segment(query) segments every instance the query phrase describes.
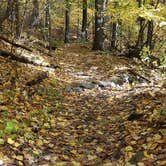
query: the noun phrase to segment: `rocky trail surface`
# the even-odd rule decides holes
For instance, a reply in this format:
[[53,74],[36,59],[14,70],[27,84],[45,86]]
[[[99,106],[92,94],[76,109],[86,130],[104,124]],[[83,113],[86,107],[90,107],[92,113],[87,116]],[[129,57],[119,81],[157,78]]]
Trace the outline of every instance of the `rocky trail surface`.
[[166,165],[166,94],[165,73],[161,71],[149,69],[127,58],[114,56],[107,53],[99,52],[92,52],[86,45],[70,44],[54,52],[56,57],[44,57],[49,63],[60,67],[55,69],[45,66],[23,65],[16,62],[12,62],[7,59],[0,58],[1,63],[0,70],[1,77],[0,84],[0,114],[2,118],[0,120],[0,165],[21,165],[30,166],[47,165],[82,166],[86,165],[103,166],[129,165],[150,166],[157,165],[162,166]]

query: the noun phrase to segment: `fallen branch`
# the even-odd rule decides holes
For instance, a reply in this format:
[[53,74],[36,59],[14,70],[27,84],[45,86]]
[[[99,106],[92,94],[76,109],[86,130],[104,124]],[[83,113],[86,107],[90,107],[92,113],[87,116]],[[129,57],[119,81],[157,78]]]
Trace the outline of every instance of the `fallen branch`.
[[33,61],[28,59],[28,58],[21,56],[16,55],[10,52],[5,51],[1,50],[0,51],[0,56],[11,59],[12,60],[13,60],[23,63],[35,65],[40,66],[46,67],[54,69],[59,68],[59,66],[53,64],[47,65],[38,64]]
[[2,36],[0,36],[0,40],[2,40],[16,47],[22,48],[28,51],[33,52],[33,50],[23,45],[18,44],[13,42],[14,41],[11,41],[8,39]]
[[11,59],[12,60],[18,61],[19,62],[24,63],[35,64],[33,62],[28,60],[27,58],[23,57],[19,56],[21,57],[19,57],[14,54],[13,53],[1,50],[0,51],[0,56]]

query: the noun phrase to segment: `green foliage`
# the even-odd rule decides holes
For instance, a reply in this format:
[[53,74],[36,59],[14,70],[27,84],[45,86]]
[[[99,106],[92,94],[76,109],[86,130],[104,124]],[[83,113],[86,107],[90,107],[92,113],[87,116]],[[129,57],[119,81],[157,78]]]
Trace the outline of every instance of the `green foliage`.
[[4,134],[4,131],[2,130],[0,130],[0,138],[2,138]]
[[54,50],[62,46],[63,42],[60,40],[52,39],[51,42],[51,48]]
[[165,117],[166,119],[166,108],[161,110],[161,115]]
[[36,95],[38,95],[43,97],[48,100],[55,100],[55,101],[59,99],[60,97],[60,92],[58,90],[51,87],[39,87],[37,93],[36,91]]
[[15,98],[16,92],[15,90],[5,90],[3,93],[3,94],[5,98],[10,98],[8,99],[13,100]]
[[150,63],[151,59],[151,57],[150,59],[151,53],[149,47],[145,47],[141,50],[140,54],[141,60],[147,63]]
[[14,120],[9,120],[11,121],[7,121],[5,127],[4,132],[8,133],[9,134],[17,133],[19,131],[19,127],[17,122]]
[[152,67],[159,66],[161,65],[161,59],[159,57],[155,57],[150,50],[149,47],[145,47],[141,50],[140,55],[142,62],[147,63],[145,64]]

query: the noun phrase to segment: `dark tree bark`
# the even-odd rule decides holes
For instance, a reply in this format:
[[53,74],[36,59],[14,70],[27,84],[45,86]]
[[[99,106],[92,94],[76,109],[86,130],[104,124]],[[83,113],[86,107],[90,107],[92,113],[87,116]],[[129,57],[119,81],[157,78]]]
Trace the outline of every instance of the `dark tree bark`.
[[116,22],[112,24],[112,36],[111,45],[111,49],[116,49],[117,47],[117,43],[118,29],[118,22],[117,24]]
[[49,48],[49,52],[51,55],[52,45],[52,35],[51,30],[52,32],[51,18],[51,4],[50,0],[47,0],[47,6],[48,20],[48,36]]
[[[116,22],[112,23],[112,36],[111,45],[111,49],[114,49],[114,51],[117,47],[117,43],[118,29],[118,24],[119,23]],[[118,2],[115,2],[114,4],[114,8],[116,8],[118,4]]]
[[19,38],[21,33],[20,24],[20,11],[19,6],[20,8],[20,4],[19,0],[15,0],[15,10],[16,20],[15,25],[16,23],[16,38],[18,39]]
[[[147,37],[146,46],[149,47],[149,48],[151,51],[154,47],[153,35],[154,31],[154,21],[153,20],[149,20],[148,22]],[[160,0],[157,0],[156,5],[153,0],[151,0],[150,3],[150,5],[154,6],[154,7],[156,10],[160,2]]]
[[69,0],[65,0],[66,5],[65,16],[65,37],[64,41],[65,43],[69,43],[70,39],[69,41],[69,36],[70,26],[69,28],[70,20],[70,4]]
[[149,20],[151,21],[148,21],[148,25],[147,36],[147,40],[146,42],[147,48],[148,46],[151,51],[153,48],[153,35],[154,25],[153,20]]
[[83,9],[82,22],[82,29],[81,36],[82,40],[87,41],[87,0],[83,0]]
[[95,32],[93,44],[93,50],[104,50],[104,37],[105,39],[104,30],[104,12],[106,4],[106,0],[95,0],[95,11],[96,9],[95,14]]
[[[142,48],[144,43],[144,31],[146,26],[145,19],[141,17],[138,18],[139,24],[139,29],[138,38],[136,44],[136,48]],[[137,0],[138,2],[139,9],[141,6],[142,8],[142,6],[145,2],[145,0]]]

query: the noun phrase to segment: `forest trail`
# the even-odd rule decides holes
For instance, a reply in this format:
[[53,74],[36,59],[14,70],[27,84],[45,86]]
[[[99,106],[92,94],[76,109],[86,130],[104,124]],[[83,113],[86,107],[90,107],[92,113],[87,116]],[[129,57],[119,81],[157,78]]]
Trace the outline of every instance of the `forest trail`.
[[141,93],[144,91],[152,91],[150,92],[160,91],[164,80],[164,72],[160,72],[156,70],[153,70],[146,68],[146,72],[143,73],[140,69],[142,67],[140,64],[136,63],[130,59],[123,57],[119,57],[114,55],[110,55],[107,51],[106,53],[102,52],[94,52],[88,48],[84,45],[78,44],[72,44],[65,47],[62,53],[58,55],[57,60],[61,67],[61,75],[58,75],[58,78],[71,85],[66,87],[66,90],[71,91],[94,94],[95,95],[100,94],[115,97],[119,95],[123,96],[124,95],[129,95],[132,93]]
[[165,86],[161,80],[165,81],[161,73],[154,73],[150,70],[146,69],[146,73],[142,73],[135,62],[123,57],[110,56],[109,54],[102,52],[93,52],[84,45],[76,44],[67,45],[63,48],[55,51],[56,59],[51,57],[47,57],[50,63],[58,65],[60,68],[51,71],[48,77],[40,82],[33,84],[28,83],[42,73],[43,68],[39,67],[20,65],[19,63],[0,58],[1,62],[0,70],[3,77],[0,87],[1,91],[0,95],[1,101],[0,105],[2,116],[0,123],[4,121],[6,125],[4,128],[4,135],[10,135],[11,138],[6,140],[0,140],[3,146],[0,145],[0,161],[9,165],[49,165],[79,166],[90,165],[108,166],[125,165],[165,165],[166,138],[165,131],[165,115],[161,116],[166,107],[166,90]]

